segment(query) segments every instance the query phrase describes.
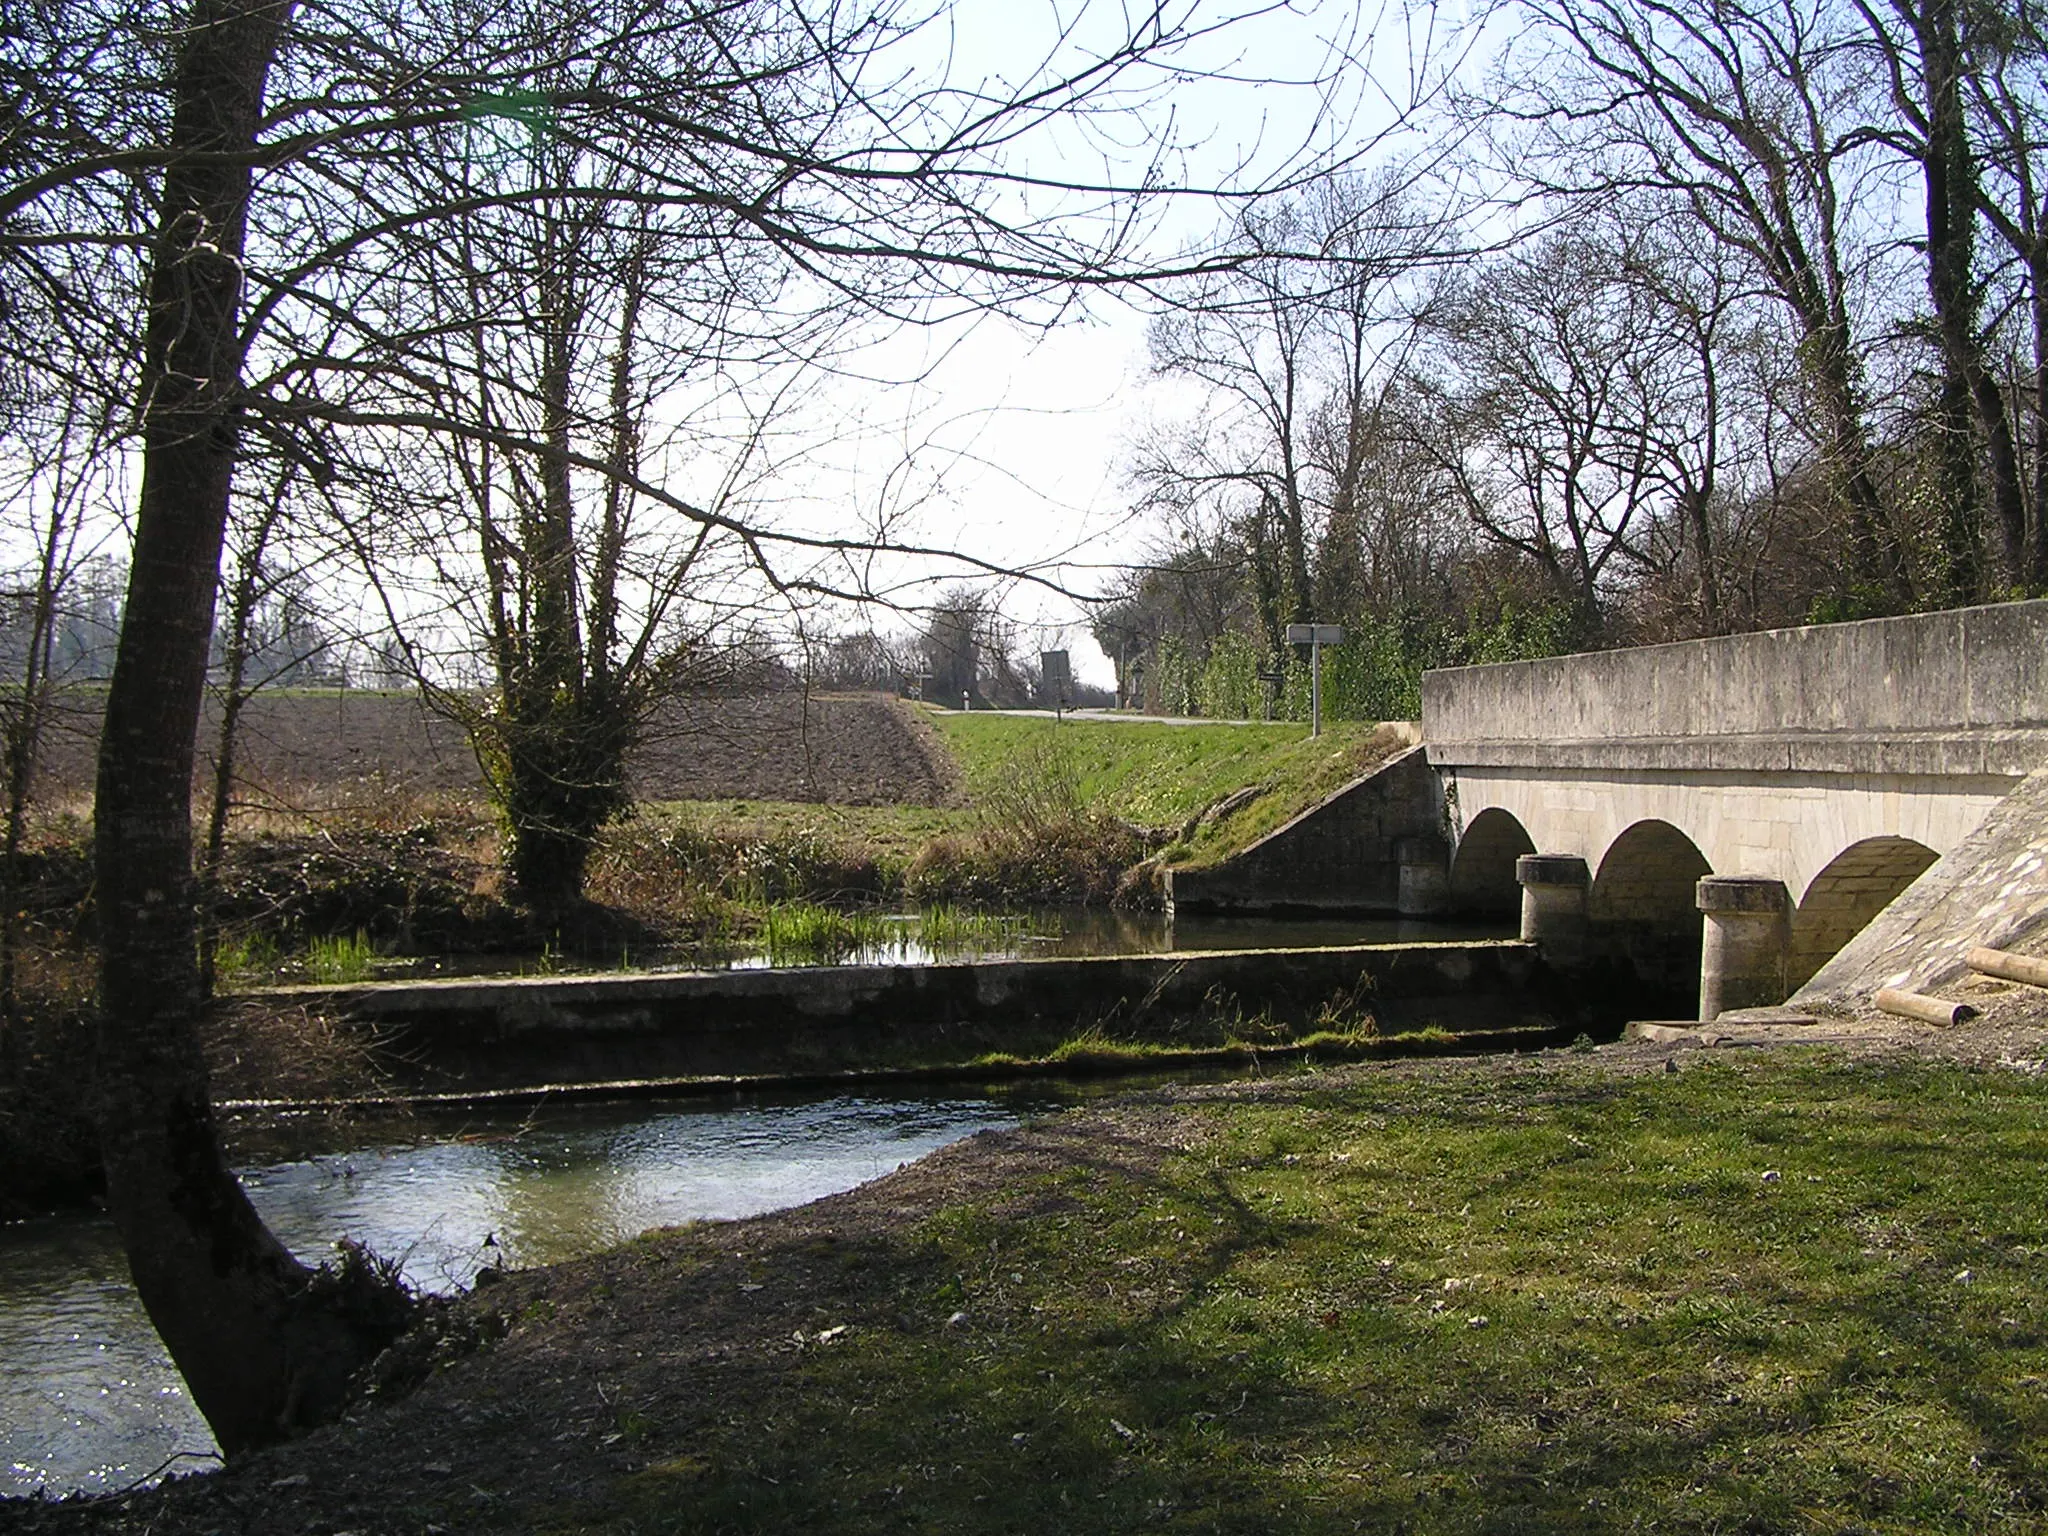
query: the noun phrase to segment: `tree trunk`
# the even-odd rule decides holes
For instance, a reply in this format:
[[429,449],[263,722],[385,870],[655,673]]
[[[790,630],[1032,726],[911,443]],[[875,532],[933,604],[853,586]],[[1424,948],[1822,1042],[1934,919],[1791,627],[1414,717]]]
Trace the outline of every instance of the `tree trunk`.
[[1938,577],[1941,601],[1947,607],[1965,606],[1978,600],[1984,584],[1982,522],[1977,480],[1972,408],[1967,381],[1952,368],[1945,370],[1935,420],[1937,439],[1936,457]]
[[24,659],[15,704],[0,733],[0,754],[5,766],[4,832],[0,832],[0,1068],[12,1067],[16,1045],[17,968],[26,885],[23,851],[29,804],[52,700],[56,602],[65,536],[61,488],[54,494],[49,528],[41,546]]
[[1878,600],[1890,604],[1905,600],[1904,574],[1898,551],[1883,538],[1884,510],[1872,470],[1873,457],[1845,323],[1829,320],[1817,329],[1810,326],[1806,335],[1830,444],[1832,466],[1848,514],[1850,547],[1847,576],[1860,603]]
[[1699,613],[1702,632],[1707,635],[1723,634],[1721,578],[1711,516],[1711,480],[1713,468],[1710,460],[1705,467],[1707,482],[1687,486],[1681,497],[1698,564]]
[[[2026,518],[2016,450],[2003,394],[1986,363],[1979,334],[1978,297],[1974,268],[1975,225],[1980,197],[1977,166],[1962,106],[1959,24],[1955,0],[1930,0],[1916,11],[1905,8],[1915,34],[1927,96],[1925,140],[1922,149],[1926,209],[1928,284],[1936,313],[1946,374],[1942,415],[1944,490],[1952,504],[1943,510],[1952,601],[1969,602],[1983,597],[1987,567],[1994,568],[2003,583],[2020,583],[2026,576]],[[1974,448],[1967,429],[1972,411],[1984,446],[1984,481],[1989,491],[1995,561],[1983,560]],[[1966,557],[1955,544],[1960,536],[1972,539],[1972,552]]]
[[2026,529],[2025,584],[2030,594],[2048,594],[2048,252],[2038,242],[2029,262],[2033,332],[2033,488]]
[[340,1275],[307,1270],[266,1228],[223,1160],[197,1030],[203,1007],[192,900],[190,792],[220,555],[233,475],[243,342],[239,330],[240,269],[252,147],[289,0],[196,0],[174,67],[172,143],[147,294],[142,478],[128,596],[101,744],[94,816],[100,929],[100,1125],[110,1204],[143,1303],[224,1450],[232,1456],[318,1422],[339,1408],[349,1375],[404,1325],[405,1304],[365,1263],[346,1264]]

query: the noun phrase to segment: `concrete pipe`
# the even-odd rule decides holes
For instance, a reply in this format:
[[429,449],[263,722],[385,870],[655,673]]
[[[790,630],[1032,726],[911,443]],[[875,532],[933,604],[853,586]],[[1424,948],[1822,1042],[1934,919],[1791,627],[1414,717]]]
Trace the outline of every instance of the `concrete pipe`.
[[2016,954],[1983,946],[1974,946],[1966,954],[1966,964],[1975,971],[1995,977],[2038,987],[2048,988],[2048,960]]
[[1783,882],[1766,877],[1708,875],[1696,882],[1696,902],[1703,921],[1700,992],[1700,1019],[1710,1023],[1726,1010],[1777,1005],[1787,996],[1792,901]]
[[1953,1026],[1968,1022],[1978,1016],[1978,1010],[1969,1004],[1893,988],[1881,988],[1873,996],[1872,1002],[1882,1012],[1938,1025]]

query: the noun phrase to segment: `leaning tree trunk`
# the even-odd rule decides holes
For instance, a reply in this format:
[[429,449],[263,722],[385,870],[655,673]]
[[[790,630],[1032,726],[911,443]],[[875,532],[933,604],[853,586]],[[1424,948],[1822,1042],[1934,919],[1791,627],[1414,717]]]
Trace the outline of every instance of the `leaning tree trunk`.
[[231,1455],[288,1435],[337,1409],[350,1374],[403,1325],[404,1303],[360,1262],[337,1275],[308,1270],[267,1230],[222,1157],[197,1030],[203,1006],[192,899],[190,793],[218,570],[233,473],[243,344],[239,329],[240,267],[254,143],[265,83],[291,0],[195,0],[174,73],[173,160],[167,170],[147,296],[142,479],[128,596],[101,744],[94,817],[100,930],[101,1138],[110,1203],[142,1301],[224,1450]]

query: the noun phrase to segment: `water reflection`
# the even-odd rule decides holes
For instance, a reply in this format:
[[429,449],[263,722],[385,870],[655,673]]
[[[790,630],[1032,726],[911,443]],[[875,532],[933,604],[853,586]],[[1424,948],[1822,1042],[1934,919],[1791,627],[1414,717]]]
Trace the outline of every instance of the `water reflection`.
[[861,920],[871,936],[819,955],[791,945],[775,952],[750,947],[655,949],[583,963],[514,955],[454,956],[379,964],[380,977],[541,974],[543,970],[629,969],[652,972],[703,969],[756,969],[813,964],[926,964],[1023,958],[1129,956],[1197,951],[1331,947],[1400,942],[1457,941],[1516,937],[1514,921],[1449,922],[1386,918],[1287,918],[1208,916],[1069,907],[983,914],[966,923],[944,923],[935,939],[916,913],[885,914]]
[[[472,1122],[426,1144],[372,1149],[245,1171],[252,1198],[273,1229],[303,1257],[317,1261],[344,1235],[402,1262],[406,1277],[426,1290],[466,1285],[484,1264],[535,1265],[615,1245],[653,1226],[757,1214],[844,1190],[982,1128],[1015,1123],[1016,1101],[973,1098],[874,1100],[840,1099],[564,1109],[539,1122]],[[134,1298],[110,1224],[67,1217],[0,1228],[0,1493],[116,1488],[147,1475],[175,1454],[213,1452],[211,1438]]]

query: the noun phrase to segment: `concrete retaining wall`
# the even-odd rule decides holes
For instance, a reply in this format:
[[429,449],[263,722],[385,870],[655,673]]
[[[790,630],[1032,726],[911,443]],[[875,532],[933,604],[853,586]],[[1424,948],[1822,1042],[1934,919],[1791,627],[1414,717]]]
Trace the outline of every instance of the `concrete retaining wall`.
[[2048,758],[2048,600],[1845,624],[1819,626],[1424,674],[1422,695],[1430,761],[1438,766],[1507,765],[1525,769],[1595,765],[1608,769],[2020,776]]
[[[1353,914],[1393,914],[1401,911],[1401,866],[1442,872],[1447,863],[1441,787],[1422,747],[1410,748],[1219,865],[1202,869],[1168,871],[1168,902],[1177,910],[1231,913],[1331,912]],[[1410,907],[1416,916],[1436,909]]]
[[396,1077],[427,1089],[470,1089],[511,1083],[822,1069],[913,1058],[963,1060],[980,1051],[1048,1047],[1063,1035],[1105,1021],[1122,1037],[1175,1038],[1174,1019],[1270,1011],[1281,1020],[1311,1019],[1331,1000],[1354,995],[1389,1028],[1499,1026],[1538,1008],[1548,980],[1531,946],[1502,941],[931,965],[853,966],[692,974],[448,981],[272,990],[274,998],[334,1009],[374,1030]]

